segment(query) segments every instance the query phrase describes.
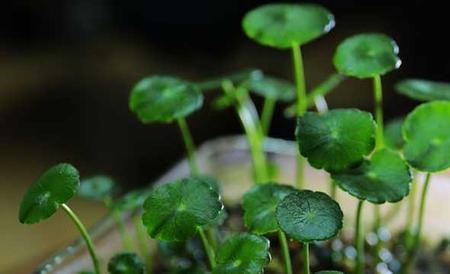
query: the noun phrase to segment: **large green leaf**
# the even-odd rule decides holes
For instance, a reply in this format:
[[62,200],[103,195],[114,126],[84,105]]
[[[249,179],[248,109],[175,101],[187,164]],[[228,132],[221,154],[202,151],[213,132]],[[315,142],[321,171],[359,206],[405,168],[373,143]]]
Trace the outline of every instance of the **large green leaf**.
[[109,197],[112,197],[118,189],[117,185],[113,179],[107,176],[102,175],[98,175],[82,180],[80,186],[78,193],[79,196],[86,199],[93,200],[102,201]]
[[411,113],[407,117],[403,126],[403,135],[406,143],[404,149],[404,154],[406,159],[410,165],[419,170],[429,172],[435,172],[447,169],[450,165],[450,101],[435,101],[429,103],[423,104],[419,106]]
[[158,187],[151,192],[144,204],[144,213],[142,217],[144,223],[150,236],[159,240],[170,241],[181,241],[186,240],[196,234],[198,227],[213,223],[223,207],[220,196],[208,183],[198,178],[186,178],[181,180],[165,184]]
[[408,195],[410,188],[411,176],[409,168],[406,163],[397,152],[387,149],[383,149],[375,152],[370,160],[365,160],[362,164],[355,168],[338,173],[332,174],[332,179],[338,184],[340,188],[359,199],[368,201],[377,204],[388,202],[394,203],[399,201]]
[[450,100],[450,83],[439,82],[419,79],[407,79],[401,81],[395,85],[395,88],[399,93],[420,101],[448,100]]
[[393,39],[383,34],[373,33],[366,33],[364,34],[359,34],[346,39],[338,45],[333,61],[335,66],[338,71],[343,74],[359,78],[368,78],[384,74],[398,68],[401,64],[401,62],[398,56],[398,47]]
[[246,227],[252,232],[258,234],[264,234],[277,231],[279,228],[275,214],[278,203],[286,196],[296,191],[293,187],[274,183],[268,183],[270,184],[254,185],[244,196],[243,201],[244,219]]
[[74,196],[80,184],[78,171],[70,164],[63,163],[54,166],[47,170],[38,180],[33,183],[25,194],[21,203],[19,213],[19,222],[29,224],[36,223],[49,217],[54,214],[61,204],[65,203]]
[[143,123],[160,122],[170,122],[176,119],[185,117],[201,107],[203,102],[203,96],[194,84],[180,79],[168,76],[152,76],[143,79],[134,86],[131,93],[129,103],[130,108],[138,117]]
[[321,192],[315,192],[308,190],[302,190],[288,195],[277,205],[276,215],[280,228],[290,237],[300,242],[308,242],[324,240],[335,237],[342,227],[343,223],[343,214],[338,203],[326,194]]
[[333,15],[326,9],[316,4],[291,4],[281,3],[279,4],[267,4],[250,11],[245,16],[242,23],[243,28],[245,32],[250,38],[263,45],[282,49],[289,48],[293,45],[302,45],[311,41],[330,31],[334,27],[335,23]]
[[308,112],[299,118],[296,133],[300,154],[307,158],[310,164],[314,167],[319,169],[323,168],[329,171],[339,171],[361,162],[364,156],[368,154],[373,150],[375,143],[375,123],[370,113],[361,111],[356,109],[341,109],[337,110],[332,110],[324,113]]
[[230,237],[219,247],[216,258],[217,264],[213,271],[214,274],[258,274],[263,273],[263,268],[269,263],[270,259],[269,247],[270,245],[269,241],[263,237],[247,233],[241,233]]
[[278,100],[287,102],[291,101],[295,98],[296,94],[295,87],[291,82],[273,77],[263,75],[262,73],[257,74],[255,73],[250,82],[249,85],[250,90],[255,93],[266,98],[274,100]]
[[118,254],[111,258],[108,264],[108,272],[112,274],[145,274],[145,268],[144,264],[142,260],[139,256],[134,253],[128,252],[124,252]]
[[404,141],[402,133],[402,128],[404,120],[403,116],[402,118],[397,118],[390,121],[389,121],[385,127],[384,132],[384,139],[386,146],[387,146],[392,149],[398,149],[398,150],[402,149],[404,145]]

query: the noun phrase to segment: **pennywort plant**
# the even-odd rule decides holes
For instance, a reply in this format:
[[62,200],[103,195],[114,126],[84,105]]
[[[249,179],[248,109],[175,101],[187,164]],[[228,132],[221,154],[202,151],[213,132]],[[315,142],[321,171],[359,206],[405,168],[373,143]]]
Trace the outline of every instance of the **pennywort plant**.
[[[84,180],[80,189],[78,172],[70,164],[61,164],[49,169],[30,187],[21,204],[19,219],[22,223],[35,223],[50,217],[60,206],[75,223],[85,241],[91,256],[95,273],[100,273],[99,261],[88,233],[73,211],[67,206],[67,202],[77,192],[84,198],[103,201],[115,217],[124,238],[124,250],[110,258],[107,268],[110,273],[167,273],[258,274],[265,272],[291,274],[299,272],[306,274],[319,270],[316,274],[371,273],[379,266],[381,245],[366,252],[364,220],[371,215],[365,213],[367,202],[376,205],[376,230],[382,223],[378,205],[406,200],[408,205],[405,233],[404,254],[397,255],[401,266],[391,272],[406,274],[411,273],[421,242],[429,187],[434,173],[450,168],[450,84],[420,79],[405,79],[394,86],[398,92],[422,103],[410,113],[384,125],[382,103],[383,95],[381,77],[400,67],[397,44],[388,35],[377,33],[357,34],[346,39],[337,46],[332,62],[337,71],[307,93],[301,48],[334,28],[334,16],[326,9],[316,4],[268,4],[250,11],[243,17],[242,26],[247,36],[259,44],[281,50],[291,50],[295,84],[255,69],[249,69],[203,81],[192,81],[170,76],[150,76],[139,81],[132,89],[129,102],[130,109],[143,124],[177,122],[185,144],[191,175],[160,184],[149,189],[135,190],[119,198],[115,197],[115,183],[107,177],[97,176]],[[203,105],[203,93],[215,89],[223,90],[213,103],[216,108],[233,108],[241,123],[247,139],[253,167],[254,183],[249,190],[244,190],[241,205],[225,205],[222,196],[228,186],[220,184],[216,178],[201,173],[196,157],[194,143],[186,121],[187,117]],[[277,103],[293,104],[284,113],[297,118],[295,134],[297,146],[296,177],[290,185],[278,183],[272,172],[264,149]],[[375,114],[353,108],[329,109],[325,96],[347,77],[372,80]],[[318,252],[330,247],[319,243],[338,237],[344,226],[344,215],[338,202],[333,198],[337,186],[356,200],[353,237],[341,237],[355,247],[356,255],[351,264],[328,257],[325,261],[322,255],[334,252]],[[315,179],[303,176],[304,163],[327,173],[332,182],[331,195],[304,188],[303,181]],[[130,216],[135,228],[136,246],[129,243],[123,215]],[[264,97],[260,112],[252,99],[253,95]],[[149,248],[150,237],[158,242],[158,250]],[[415,209],[415,197],[420,194],[419,209]]]
[[53,166],[49,169],[31,185],[25,194],[21,203],[19,213],[19,222],[26,224],[33,224],[49,218],[61,207],[64,211],[74,223],[84,240],[91,257],[95,273],[100,274],[100,266],[98,257],[93,243],[84,225],[78,217],[67,204],[67,203],[76,193],[80,184],[79,174],[76,168],[69,164],[64,163]]

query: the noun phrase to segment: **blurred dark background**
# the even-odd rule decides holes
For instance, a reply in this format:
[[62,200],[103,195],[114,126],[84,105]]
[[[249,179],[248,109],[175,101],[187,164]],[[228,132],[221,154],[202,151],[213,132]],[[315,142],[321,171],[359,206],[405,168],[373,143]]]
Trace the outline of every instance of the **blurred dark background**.
[[[176,126],[167,124],[143,126],[128,109],[128,96],[132,85],[142,77],[153,74],[171,74],[193,80],[199,80],[232,72],[241,68],[256,67],[276,76],[292,79],[290,52],[261,47],[245,37],[240,27],[240,20],[246,11],[267,1],[208,0],[198,1],[175,0],[157,1],[131,0],[127,1],[109,0],[32,0],[26,1],[2,1],[0,5],[0,191],[4,197],[9,197],[15,211],[20,197],[11,196],[7,191],[21,189],[49,165],[66,160],[78,166],[83,176],[99,173],[109,174],[129,188],[147,184],[160,175],[183,155],[183,146]],[[403,63],[402,68],[383,77],[386,119],[400,116],[413,107],[415,103],[394,93],[392,86],[397,80],[406,77],[419,77],[447,81],[450,77],[450,42],[447,37],[448,9],[445,1],[329,1],[316,1],[335,13],[337,25],[331,33],[303,48],[308,89],[313,87],[334,71],[331,61],[336,45],[347,36],[361,32],[383,32],[393,37],[398,42]],[[208,104],[220,91],[206,94],[205,108],[188,118],[197,145],[217,136],[241,133],[241,128],[233,110],[215,112]],[[348,80],[327,97],[330,107],[355,107],[372,110],[371,81]],[[283,107],[279,105],[270,135],[289,139],[293,139],[294,121],[283,118]],[[255,97],[257,105],[262,102]]]

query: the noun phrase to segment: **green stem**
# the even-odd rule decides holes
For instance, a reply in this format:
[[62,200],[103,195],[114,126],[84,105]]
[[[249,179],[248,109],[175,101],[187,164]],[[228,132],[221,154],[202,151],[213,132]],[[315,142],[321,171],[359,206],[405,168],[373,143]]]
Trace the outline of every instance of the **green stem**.
[[[226,94],[230,96],[234,96],[236,100],[235,108],[245,132],[250,148],[256,183],[266,183],[269,179],[266,156],[264,152],[264,137],[256,110],[248,95],[248,92],[237,91],[236,89],[230,81],[224,81],[223,85],[223,89]],[[237,87],[240,88],[246,90],[242,87]]]
[[336,200],[337,194],[337,185],[335,181],[330,178],[330,183],[331,187],[330,192],[331,195],[330,196],[335,200]]
[[132,221],[135,229],[136,237],[138,241],[139,248],[144,259],[146,264],[146,272],[147,274],[151,274],[152,272],[152,263],[148,240],[147,239],[147,235],[144,229],[144,227],[142,223],[140,214],[136,213],[132,216]]
[[357,253],[355,270],[355,274],[364,274],[365,259],[364,242],[364,233],[362,217],[362,212],[364,200],[359,200],[357,209],[356,218],[355,238],[356,244]]
[[303,248],[304,266],[304,274],[310,274],[310,269],[309,248],[309,244],[310,243],[307,242],[303,243]]
[[80,233],[85,242],[92,260],[93,266],[94,266],[94,270],[96,274],[100,274],[100,267],[98,258],[92,241],[86,229],[80,220],[74,212],[64,203],[60,205],[63,209],[72,220],[74,222]]
[[407,248],[409,249],[412,245],[413,225],[415,212],[416,210],[416,203],[417,191],[418,185],[416,179],[416,174],[414,174],[413,177],[411,189],[410,193],[408,197],[408,205],[406,222],[405,235],[405,239]]
[[[296,114],[299,116],[303,115],[307,108],[306,93],[306,89],[304,71],[301,49],[299,45],[293,42],[292,47],[292,54],[294,69],[294,74],[295,78],[297,95],[296,110]],[[301,190],[304,186],[304,160],[300,154],[298,154],[297,159],[296,185]]]
[[316,98],[320,96],[324,97],[326,95],[338,86],[338,85],[347,77],[343,75],[338,73],[333,73],[335,74],[332,74],[326,79],[321,83],[310,91],[307,95],[307,103],[308,107],[315,103]]
[[379,75],[375,76],[374,75],[373,82],[374,94],[375,110],[375,117],[377,125],[376,134],[376,149],[380,149],[384,146],[384,142],[383,109],[383,102],[382,87],[381,78]]
[[214,227],[209,227],[206,231],[208,238],[211,244],[211,247],[214,249],[212,250],[217,250],[218,246],[217,237],[217,229]]
[[117,210],[112,209],[111,213],[114,220],[118,229],[119,233],[121,236],[124,248],[128,251],[132,251],[134,249],[133,245],[133,241],[126,227],[126,225],[119,211]]
[[270,98],[266,98],[263,105],[261,117],[261,125],[264,136],[268,136],[270,128],[270,126],[274,110],[276,102],[276,100]]
[[285,274],[291,274],[293,273],[292,269],[292,265],[290,256],[288,244],[285,233],[280,230],[279,231],[279,239],[282,251],[283,260],[284,262]]
[[423,187],[420,201],[418,222],[416,231],[414,235],[413,242],[407,253],[407,258],[405,262],[402,266],[400,273],[409,273],[409,269],[414,261],[420,244],[422,231],[423,227],[423,224],[425,213],[426,200],[430,181],[431,177],[431,173],[427,173]]
[[206,253],[211,270],[215,270],[214,269],[216,265],[215,259],[215,255],[214,251],[211,246],[202,228],[200,227],[198,227],[198,231]]
[[178,118],[177,121],[179,127],[182,134],[182,136],[185,146],[192,175],[196,175],[199,174],[199,170],[193,139],[186,121],[184,118]]

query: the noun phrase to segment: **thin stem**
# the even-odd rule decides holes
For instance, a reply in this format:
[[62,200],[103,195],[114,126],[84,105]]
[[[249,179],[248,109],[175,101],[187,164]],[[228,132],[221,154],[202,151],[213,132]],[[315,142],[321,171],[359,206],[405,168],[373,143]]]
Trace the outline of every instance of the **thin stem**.
[[343,75],[338,73],[333,73],[335,74],[332,74],[326,79],[317,86],[311,90],[310,91],[307,95],[307,103],[308,107],[315,103],[316,98],[320,96],[323,97],[326,95],[338,86],[338,85],[347,77]]
[[138,241],[139,248],[144,259],[146,264],[146,272],[147,274],[151,274],[152,272],[152,260],[150,252],[149,245],[147,238],[147,236],[142,223],[140,214],[135,213],[132,218],[132,221],[135,229],[136,237]]
[[238,87],[242,91],[237,91],[237,90],[230,81],[224,81],[223,85],[223,89],[226,94],[230,96],[234,96],[236,100],[235,108],[245,132],[250,147],[250,151],[254,170],[254,174],[256,183],[266,183],[269,179],[266,156],[264,152],[264,137],[256,110],[244,87]]
[[408,205],[406,222],[405,235],[405,244],[407,248],[408,249],[412,247],[413,241],[413,234],[414,236],[413,226],[416,209],[416,200],[418,189],[418,184],[416,180],[416,174],[414,174],[413,177],[411,189],[410,193],[408,197]]
[[120,235],[121,235],[122,240],[124,248],[128,251],[132,251],[134,249],[133,242],[133,241],[126,227],[126,225],[119,211],[117,210],[112,209],[111,213],[113,218],[115,222]]
[[283,260],[284,262],[285,274],[291,274],[293,273],[292,269],[292,265],[290,256],[288,244],[285,233],[283,231],[279,230],[279,239],[282,251]]
[[310,274],[310,270],[309,249],[309,244],[310,243],[307,242],[303,243],[303,248],[304,266],[304,274]]
[[202,228],[200,227],[198,227],[198,231],[204,247],[208,260],[211,270],[212,270],[215,268],[216,264],[215,259],[215,255],[214,251],[211,246]]
[[217,237],[217,229],[214,227],[209,227],[206,231],[208,238],[210,242],[211,246],[214,249],[212,250],[217,250],[218,246]]
[[261,125],[264,136],[268,136],[270,128],[272,118],[275,107],[276,102],[275,100],[270,98],[266,98],[263,105],[261,117]]
[[[302,55],[300,45],[293,43],[291,49],[292,47],[292,53],[294,69],[294,73],[296,85],[297,96],[296,111],[297,116],[302,116],[307,109],[306,92],[306,88]],[[297,157],[296,180],[296,184],[299,189],[302,189],[304,186],[304,160],[300,154]]]
[[409,273],[409,269],[411,265],[415,260],[416,254],[418,250],[420,244],[422,231],[423,227],[423,224],[425,213],[426,200],[430,181],[431,177],[431,173],[427,173],[423,187],[420,201],[418,222],[416,231],[413,239],[413,243],[409,249],[407,254],[407,258],[405,262],[402,266],[400,273]]
[[379,75],[375,76],[374,75],[373,82],[374,94],[375,110],[375,116],[377,125],[376,134],[376,149],[380,149],[384,146],[384,142],[383,109],[383,100],[382,87],[381,78]]
[[355,237],[357,253],[355,270],[355,274],[364,274],[365,257],[364,244],[364,231],[362,218],[363,200],[359,200],[357,209],[356,218]]
[[100,274],[100,267],[98,258],[92,241],[86,229],[80,220],[77,216],[67,205],[63,203],[61,206],[63,209],[72,220],[74,222],[80,233],[85,242],[92,260],[93,266],[94,266],[94,270],[96,274]]
[[199,170],[193,139],[186,121],[184,118],[178,118],[177,121],[179,127],[182,134],[182,136],[185,146],[192,175],[196,175],[199,174]]
[[330,195],[332,198],[332,199],[336,200],[337,194],[337,185],[335,181],[330,178],[330,184],[331,188],[330,191]]

